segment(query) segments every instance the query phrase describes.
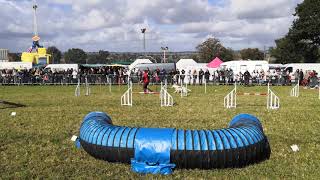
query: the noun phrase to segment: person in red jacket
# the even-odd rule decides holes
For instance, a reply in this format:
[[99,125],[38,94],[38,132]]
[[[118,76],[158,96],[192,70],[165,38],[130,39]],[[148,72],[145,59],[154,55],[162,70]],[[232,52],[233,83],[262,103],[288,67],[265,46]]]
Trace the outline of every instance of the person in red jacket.
[[145,70],[143,74],[142,81],[143,79],[143,85],[144,93],[152,92],[148,87],[150,81],[149,78],[149,74],[147,70]]

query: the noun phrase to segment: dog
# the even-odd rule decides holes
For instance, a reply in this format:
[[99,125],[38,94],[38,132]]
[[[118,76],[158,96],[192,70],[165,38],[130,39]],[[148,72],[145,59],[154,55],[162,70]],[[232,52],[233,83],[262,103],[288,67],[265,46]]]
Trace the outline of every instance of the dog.
[[173,85],[172,88],[175,89],[174,93],[184,93],[191,92],[191,90],[186,88],[187,87],[182,87],[178,85]]

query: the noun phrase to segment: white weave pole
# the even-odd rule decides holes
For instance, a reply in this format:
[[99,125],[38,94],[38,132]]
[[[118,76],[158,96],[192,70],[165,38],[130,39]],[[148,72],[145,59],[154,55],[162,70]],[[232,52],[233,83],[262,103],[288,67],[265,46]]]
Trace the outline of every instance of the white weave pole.
[[161,107],[172,107],[174,103],[173,102],[173,98],[167,91],[167,81],[165,81],[165,85],[161,84],[163,83],[161,82],[160,99],[160,103]]
[[130,80],[128,88],[128,90],[122,95],[121,100],[121,106],[130,106],[134,105],[132,103],[132,83]]
[[180,86],[181,90],[181,99],[183,97],[187,97],[188,95],[187,83],[184,84],[182,81]]
[[88,96],[90,96],[91,92],[91,89],[89,85],[87,77],[85,77],[85,81],[86,93],[85,95]]
[[224,99],[224,107],[228,109],[235,108],[237,107],[237,85],[235,81],[235,87]]
[[108,77],[109,87],[109,91],[111,94],[112,90],[112,82],[110,77]]
[[204,79],[205,90],[205,94],[207,94],[207,81],[205,77]]
[[180,85],[181,89],[181,99],[183,96],[183,83],[181,81]]
[[280,98],[277,96],[275,94],[270,88],[270,84],[268,82],[268,86],[267,101],[267,109],[270,110],[275,110],[280,108]]
[[300,93],[300,91],[299,78],[298,81],[297,85],[293,87],[290,93],[290,96],[293,97],[299,97]]
[[75,90],[75,96],[78,97],[80,96],[80,78],[78,78],[78,83]]

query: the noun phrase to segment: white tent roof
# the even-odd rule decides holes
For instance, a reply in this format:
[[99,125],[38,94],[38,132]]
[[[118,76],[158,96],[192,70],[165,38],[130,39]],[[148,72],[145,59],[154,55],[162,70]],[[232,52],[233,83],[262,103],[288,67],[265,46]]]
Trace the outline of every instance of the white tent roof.
[[176,64],[176,68],[180,70],[182,69],[186,69],[188,67],[193,66],[197,66],[198,64],[197,62],[192,59],[180,59]]
[[153,62],[148,59],[139,59],[135,60],[132,64],[129,65],[129,70],[133,69],[133,67],[134,69],[136,65],[141,64],[153,64],[151,63]]

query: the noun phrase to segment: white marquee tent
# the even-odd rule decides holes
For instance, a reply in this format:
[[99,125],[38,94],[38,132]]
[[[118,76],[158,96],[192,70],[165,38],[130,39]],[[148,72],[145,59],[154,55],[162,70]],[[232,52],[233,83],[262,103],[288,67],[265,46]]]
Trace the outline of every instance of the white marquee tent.
[[183,69],[187,69],[189,67],[197,66],[198,64],[197,62],[192,59],[180,59],[176,64],[176,68],[180,70]]
[[132,64],[129,65],[129,70],[130,70],[134,69],[136,65],[141,64],[153,64],[151,63],[153,62],[148,59],[139,59],[135,60]]

